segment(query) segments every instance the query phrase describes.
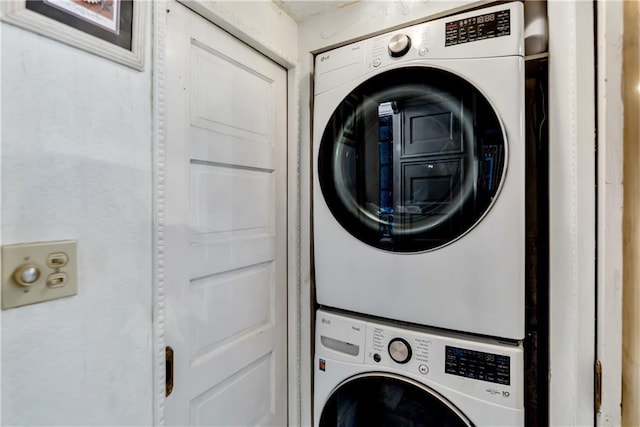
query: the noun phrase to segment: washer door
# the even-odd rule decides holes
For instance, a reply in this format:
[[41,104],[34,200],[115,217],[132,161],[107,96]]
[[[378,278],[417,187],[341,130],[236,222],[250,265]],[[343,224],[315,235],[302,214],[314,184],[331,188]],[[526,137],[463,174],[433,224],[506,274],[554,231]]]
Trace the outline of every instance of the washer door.
[[340,384],[332,393],[322,410],[319,427],[374,427],[407,426],[468,427],[474,425],[463,413],[449,402],[429,388],[417,382],[396,375],[383,373],[368,373],[353,377]]
[[469,82],[454,74],[440,69],[425,67],[408,67],[382,73],[361,84],[344,99],[332,115],[324,131],[318,152],[318,177],[323,196],[334,217],[352,235],[371,246],[394,252],[420,252],[439,248],[458,239],[474,227],[490,209],[499,191],[506,169],[507,144],[502,125],[489,101]]

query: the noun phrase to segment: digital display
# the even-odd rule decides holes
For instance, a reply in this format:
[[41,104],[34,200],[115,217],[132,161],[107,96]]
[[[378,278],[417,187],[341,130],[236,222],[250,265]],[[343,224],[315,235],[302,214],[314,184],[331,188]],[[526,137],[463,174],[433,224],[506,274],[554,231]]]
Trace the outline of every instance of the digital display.
[[452,21],[445,24],[445,46],[450,46],[492,38],[510,35],[510,9],[481,15],[473,17]]
[[506,385],[510,385],[510,357],[506,356],[449,346],[446,346],[445,373],[483,381]]

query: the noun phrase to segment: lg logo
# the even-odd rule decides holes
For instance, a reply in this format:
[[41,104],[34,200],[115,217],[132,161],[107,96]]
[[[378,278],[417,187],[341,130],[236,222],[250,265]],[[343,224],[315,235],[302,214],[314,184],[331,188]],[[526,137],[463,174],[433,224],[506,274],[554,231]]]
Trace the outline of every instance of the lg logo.
[[320,62],[323,62],[330,59],[330,55],[325,55],[320,57]]

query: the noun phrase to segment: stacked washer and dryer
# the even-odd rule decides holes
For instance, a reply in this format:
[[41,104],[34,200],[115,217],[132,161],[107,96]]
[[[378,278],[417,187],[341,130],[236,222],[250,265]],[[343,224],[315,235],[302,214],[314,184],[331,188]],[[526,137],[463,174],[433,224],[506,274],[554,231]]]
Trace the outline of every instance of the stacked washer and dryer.
[[525,325],[525,180],[523,3],[513,2],[430,21],[340,47],[317,56],[315,66],[313,143],[314,172],[313,202],[315,280],[317,301],[314,382],[314,426],[524,426],[523,341]]

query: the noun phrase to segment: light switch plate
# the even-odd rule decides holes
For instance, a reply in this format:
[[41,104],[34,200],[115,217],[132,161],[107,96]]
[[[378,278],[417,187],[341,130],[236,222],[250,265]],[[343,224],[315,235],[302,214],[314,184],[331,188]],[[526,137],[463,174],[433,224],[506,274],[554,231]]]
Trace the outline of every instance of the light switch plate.
[[[2,276],[1,303],[2,309],[17,307],[73,295],[77,294],[77,242],[73,239],[63,241],[39,242],[33,243],[6,245],[2,246]],[[33,267],[40,273],[31,284],[20,284],[19,274],[15,274],[22,266]]]

